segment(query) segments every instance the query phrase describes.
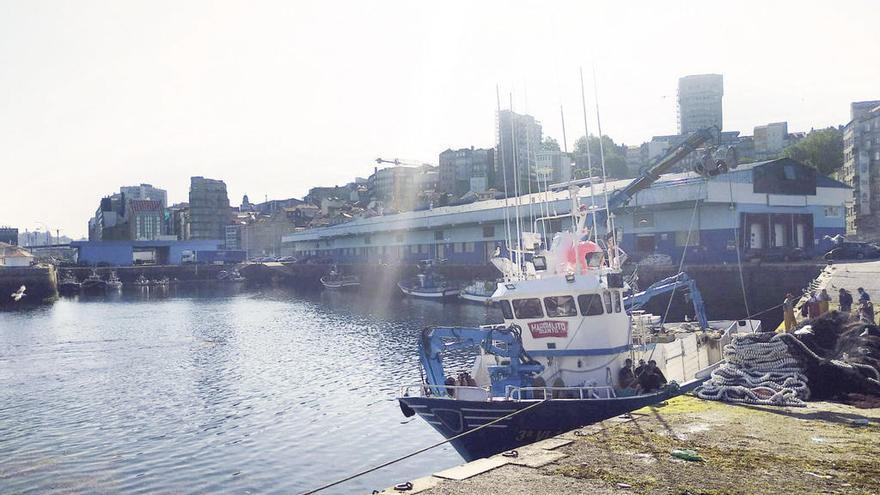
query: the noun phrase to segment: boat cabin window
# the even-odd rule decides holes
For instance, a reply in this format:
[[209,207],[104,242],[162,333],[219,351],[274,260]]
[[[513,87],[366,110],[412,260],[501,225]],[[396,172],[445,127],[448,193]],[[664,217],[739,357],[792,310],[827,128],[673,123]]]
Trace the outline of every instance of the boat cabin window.
[[612,296],[610,292],[606,290],[603,294],[603,296],[606,314],[607,313],[611,314],[613,310],[612,305]]
[[513,308],[517,318],[521,319],[538,318],[542,318],[544,315],[540,299],[536,298],[529,298],[527,299],[517,299],[513,300]]
[[511,307],[510,302],[506,300],[500,300],[499,303],[504,319],[513,319],[513,315]]
[[622,308],[621,295],[620,291],[613,291],[614,301],[614,309],[615,313],[617,313],[621,312]]
[[584,316],[591,316],[603,314],[601,295],[597,294],[583,294],[578,296],[578,304],[580,305],[581,315]]
[[568,317],[577,316],[577,307],[573,296],[564,296],[544,297],[544,302],[548,318],[549,317]]

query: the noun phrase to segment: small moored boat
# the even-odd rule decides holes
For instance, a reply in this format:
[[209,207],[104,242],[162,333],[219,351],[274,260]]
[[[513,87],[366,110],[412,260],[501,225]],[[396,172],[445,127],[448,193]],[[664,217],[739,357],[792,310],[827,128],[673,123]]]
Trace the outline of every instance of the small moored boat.
[[477,280],[462,288],[460,293],[459,298],[465,301],[483,304],[488,304],[491,302],[491,298],[497,287],[497,282],[495,281]]
[[123,286],[122,281],[118,277],[116,271],[112,271],[106,283],[108,289],[117,290],[121,290]]
[[343,275],[334,267],[328,274],[320,278],[320,281],[323,287],[329,289],[355,289],[360,287],[361,283],[359,277],[355,275]]
[[408,296],[419,298],[439,300],[444,300],[454,298],[458,296],[460,292],[460,287],[456,283],[448,281],[434,270],[434,260],[423,260],[419,262],[419,273],[414,277],[410,279],[398,282],[398,286],[403,293]]
[[100,295],[105,293],[107,288],[107,283],[98,274],[96,270],[92,270],[92,273],[82,282],[81,287],[83,293],[89,295]]
[[79,294],[81,287],[81,283],[77,279],[72,273],[68,271],[64,275],[59,282],[58,287],[59,293],[62,295],[70,295]]

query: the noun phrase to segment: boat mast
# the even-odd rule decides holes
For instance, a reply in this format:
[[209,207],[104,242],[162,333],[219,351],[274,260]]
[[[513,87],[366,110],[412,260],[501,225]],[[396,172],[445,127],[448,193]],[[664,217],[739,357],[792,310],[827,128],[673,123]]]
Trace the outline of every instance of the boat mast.
[[504,160],[503,120],[501,113],[500,94],[498,86],[496,84],[496,93],[498,128],[500,155],[501,171],[503,179],[504,195],[504,212],[506,235],[506,248],[508,252],[508,257],[511,258],[511,231],[509,213],[507,175],[506,164]]
[[617,244],[613,228],[612,214],[608,209],[608,202],[607,181],[604,151],[603,136],[601,127],[601,123],[595,65],[593,66],[594,100],[595,100],[597,124],[597,128],[599,136],[599,141],[600,157],[603,180],[603,193],[606,211],[606,234],[610,234],[615,247],[615,257],[616,259]]
[[514,175],[514,191],[516,198],[514,204],[514,209],[516,218],[517,248],[518,249],[516,266],[518,267],[518,271],[521,271],[522,265],[522,230],[520,208],[520,202],[521,198],[520,191],[520,180],[518,158],[518,152],[516,142],[516,132],[515,119],[512,92],[509,95],[509,103],[511,118],[511,128]]
[[[596,239],[596,228],[597,224],[596,219],[595,200],[591,159],[588,124],[585,100],[584,84],[583,80],[582,67],[579,68],[581,89],[582,105],[585,133],[587,159],[589,179],[590,194],[592,217],[592,232],[594,240]],[[572,217],[574,220],[574,212],[573,210]]]

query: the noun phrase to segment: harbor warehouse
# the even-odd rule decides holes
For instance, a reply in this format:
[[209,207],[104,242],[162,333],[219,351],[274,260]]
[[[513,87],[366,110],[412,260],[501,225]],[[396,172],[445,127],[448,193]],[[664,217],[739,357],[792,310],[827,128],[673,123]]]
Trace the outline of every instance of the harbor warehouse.
[[[811,257],[822,254],[831,244],[829,238],[845,232],[845,203],[851,200],[851,188],[794,160],[783,158],[774,160],[740,165],[726,173],[709,178],[691,172],[665,175],[649,188],[636,194],[626,206],[613,212],[622,248],[635,259],[654,254],[664,254],[677,261],[687,249],[687,260],[694,263],[736,261],[738,241],[741,254],[758,255],[783,248],[798,248]],[[447,259],[450,263],[484,265],[497,249],[505,250],[507,236],[506,217],[511,223],[511,234],[515,245],[517,213],[524,230],[532,230],[546,237],[570,227],[567,219],[536,221],[540,217],[551,217],[569,213],[571,206],[567,191],[537,193],[516,198],[498,199],[396,214],[357,219],[347,223],[297,232],[283,237],[284,251],[297,257],[328,256],[341,263],[405,263],[430,258]],[[630,179],[592,185],[580,188],[579,197],[581,205],[602,207],[606,194],[627,186]]]

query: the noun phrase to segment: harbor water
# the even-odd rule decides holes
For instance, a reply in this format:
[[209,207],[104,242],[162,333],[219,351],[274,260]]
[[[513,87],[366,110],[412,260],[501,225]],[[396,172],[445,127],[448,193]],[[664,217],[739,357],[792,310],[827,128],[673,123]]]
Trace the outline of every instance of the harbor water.
[[[113,298],[69,300],[31,310],[0,313],[0,493],[297,493],[442,440],[440,435],[415,418],[404,419],[394,398],[398,385],[420,381],[416,347],[422,327],[435,324],[478,324],[501,319],[495,310],[481,306],[435,302],[330,292],[299,294],[280,289],[241,291],[230,288],[126,292]],[[331,489],[324,493],[366,493],[462,462],[453,449],[446,445]]]

